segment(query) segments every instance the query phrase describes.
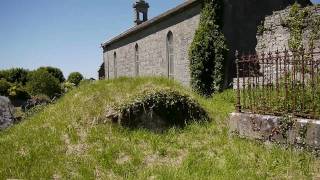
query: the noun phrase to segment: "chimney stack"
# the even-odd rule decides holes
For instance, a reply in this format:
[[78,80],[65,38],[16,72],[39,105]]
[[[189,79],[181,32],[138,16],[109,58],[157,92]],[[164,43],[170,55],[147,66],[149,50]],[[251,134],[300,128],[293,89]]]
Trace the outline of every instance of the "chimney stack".
[[[134,5],[133,3],[134,13],[134,21],[135,25],[138,25],[148,20],[148,12],[149,4],[143,0],[135,0]],[[139,18],[141,18],[140,15],[142,15],[142,19]]]

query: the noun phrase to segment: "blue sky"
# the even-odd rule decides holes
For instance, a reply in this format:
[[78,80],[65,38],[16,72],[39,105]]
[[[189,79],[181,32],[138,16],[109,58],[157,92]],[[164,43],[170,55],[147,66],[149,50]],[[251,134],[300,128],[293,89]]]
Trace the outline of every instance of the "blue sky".
[[[96,78],[99,65],[102,63],[102,52],[100,44],[123,31],[133,26],[133,13],[132,6],[133,0],[0,0],[0,69],[15,67],[22,67],[30,69],[34,69],[40,66],[53,66],[61,68],[66,76],[73,71],[78,71],[84,74],[87,78],[92,77]],[[183,2],[183,0],[148,0],[151,6],[149,16],[153,17]]]
[[[133,0],[0,0],[0,69],[4,69],[14,67],[22,67],[30,69],[34,69],[40,66],[53,66],[61,68],[66,76],[73,71],[78,71],[84,74],[88,78],[92,77],[96,78],[99,65],[102,63],[102,51],[100,48],[100,44],[123,31],[133,26],[133,15],[132,4]],[[185,0],[147,0],[151,6],[149,15],[151,18],[183,2]],[[316,2],[320,2],[320,0],[315,0]]]

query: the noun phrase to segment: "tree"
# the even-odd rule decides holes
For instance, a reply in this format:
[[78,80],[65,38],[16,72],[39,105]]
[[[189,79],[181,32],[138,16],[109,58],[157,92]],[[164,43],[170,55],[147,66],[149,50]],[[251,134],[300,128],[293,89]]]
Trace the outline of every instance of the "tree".
[[219,0],[204,0],[204,6],[201,13],[200,23],[190,48],[189,51],[190,66],[191,76],[191,85],[194,90],[200,94],[205,96],[209,96],[214,92],[222,90],[223,76],[224,64],[224,60],[228,50],[227,49],[224,36],[222,32],[222,16],[223,2]]
[[30,98],[30,96],[25,87],[22,86],[18,84],[14,85],[12,85],[8,91],[9,93],[9,98],[12,100],[26,100]]
[[76,85],[77,87],[79,84],[83,79],[83,77],[81,73],[77,72],[74,72],[70,73],[70,74],[68,78],[68,81]]
[[5,79],[9,82],[14,83],[18,83],[24,85],[25,85],[27,80],[27,76],[29,71],[25,69],[21,68],[13,68],[9,69],[0,71],[0,78],[4,78]]
[[9,95],[9,91],[8,90],[10,89],[11,85],[6,79],[2,78],[1,80],[0,78],[0,95],[3,96],[7,96]]
[[61,93],[61,89],[60,84],[58,79],[56,78],[46,70],[44,69],[39,69],[34,71],[33,71],[28,74],[28,80],[26,85],[28,90],[31,95],[38,95],[43,94],[48,96],[52,98],[53,97],[57,94],[59,94]]
[[60,83],[64,82],[65,80],[65,78],[62,71],[58,68],[47,66],[49,67],[41,67],[38,69],[43,69],[47,71],[53,76],[58,79]]

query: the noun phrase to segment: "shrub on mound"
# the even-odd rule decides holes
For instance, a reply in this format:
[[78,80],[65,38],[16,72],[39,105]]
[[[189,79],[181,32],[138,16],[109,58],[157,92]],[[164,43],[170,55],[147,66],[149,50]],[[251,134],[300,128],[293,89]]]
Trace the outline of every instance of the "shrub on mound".
[[158,91],[150,92],[145,92],[137,98],[127,103],[122,104],[107,114],[107,117],[113,121],[113,122],[117,122],[123,126],[134,129],[139,128],[148,129],[155,132],[162,132],[167,129],[171,127],[183,127],[191,122],[200,121],[208,121],[209,117],[206,111],[201,107],[199,103],[189,96],[188,95],[184,95],[179,92],[171,90],[162,90]]
[[70,82],[76,85],[77,87],[79,84],[83,79],[83,75],[81,73],[77,72],[72,72],[68,77],[68,82]]

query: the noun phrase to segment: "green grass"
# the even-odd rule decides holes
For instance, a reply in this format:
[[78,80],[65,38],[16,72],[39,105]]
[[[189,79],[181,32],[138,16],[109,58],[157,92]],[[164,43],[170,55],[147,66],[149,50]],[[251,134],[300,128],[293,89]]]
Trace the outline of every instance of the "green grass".
[[[42,111],[19,124],[0,133],[0,179],[14,178],[35,179],[50,179],[54,178],[71,179],[215,179],[241,179],[290,178],[294,177],[298,179],[319,176],[319,161],[309,153],[289,148],[285,149],[276,145],[268,145],[235,137],[229,135],[227,123],[228,116],[234,109],[234,95],[232,91],[226,91],[209,99],[202,98],[174,82],[159,78],[144,78],[134,79],[123,78],[113,81],[101,81],[90,84],[85,84],[67,94],[55,104],[50,105]],[[104,115],[108,106],[123,102],[144,90],[151,88],[171,88],[187,94],[196,99],[210,114],[213,122],[202,124],[193,123],[184,129],[171,128],[168,132],[161,134],[152,133],[145,130],[128,130],[104,121]]]

